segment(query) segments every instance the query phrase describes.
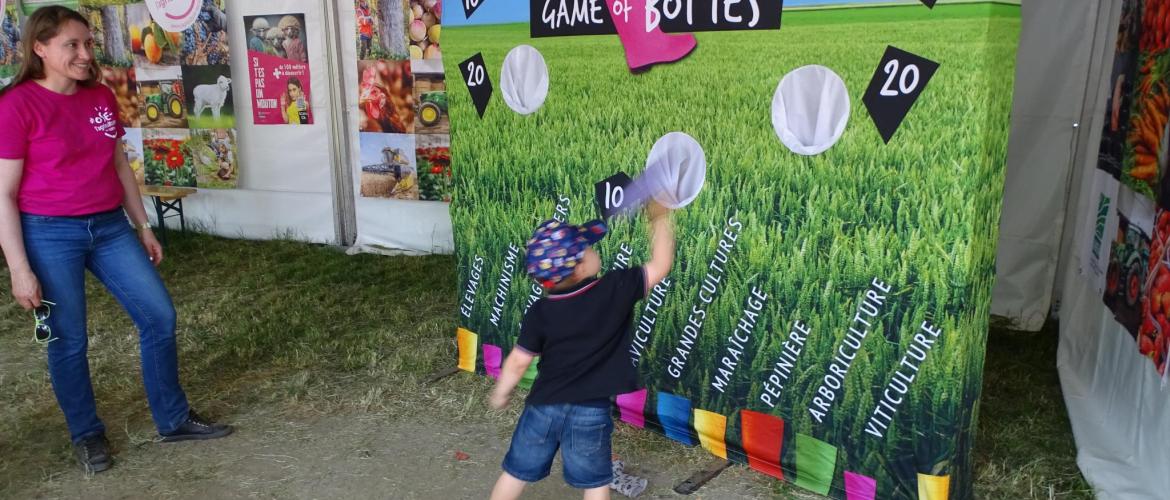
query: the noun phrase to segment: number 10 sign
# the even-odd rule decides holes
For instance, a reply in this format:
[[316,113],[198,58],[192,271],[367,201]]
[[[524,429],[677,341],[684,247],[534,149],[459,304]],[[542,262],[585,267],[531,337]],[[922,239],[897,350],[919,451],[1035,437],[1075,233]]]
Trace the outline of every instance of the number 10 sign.
[[863,97],[863,101],[884,141],[888,143],[933,75],[939,67],[938,63],[899,49],[889,45]]
[[459,67],[463,77],[481,119],[492,96],[492,85],[483,60],[482,53],[477,53],[459,64]]

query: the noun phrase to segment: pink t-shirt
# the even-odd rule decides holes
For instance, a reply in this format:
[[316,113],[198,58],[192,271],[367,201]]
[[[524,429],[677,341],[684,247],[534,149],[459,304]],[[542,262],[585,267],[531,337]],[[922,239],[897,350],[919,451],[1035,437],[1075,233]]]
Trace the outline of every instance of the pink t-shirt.
[[24,159],[22,178],[18,195],[18,207],[21,212],[49,216],[71,216],[92,214],[112,210],[121,204],[124,193],[115,169],[114,156],[124,132],[118,120],[116,100],[111,91],[103,85],[88,88],[79,86],[75,95],[64,95],[51,91],[32,81],[26,81],[14,87],[0,97],[0,159]]

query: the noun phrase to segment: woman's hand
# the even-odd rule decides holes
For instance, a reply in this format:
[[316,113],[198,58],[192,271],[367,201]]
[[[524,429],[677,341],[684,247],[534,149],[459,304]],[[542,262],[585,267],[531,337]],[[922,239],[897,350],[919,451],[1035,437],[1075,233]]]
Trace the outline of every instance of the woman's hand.
[[156,267],[160,265],[163,259],[163,250],[161,245],[149,227],[139,230],[139,238],[147,254],[151,261]]
[[15,271],[11,273],[12,292],[18,304],[26,310],[30,310],[41,305],[41,290],[38,279],[32,271],[27,269],[23,271]]

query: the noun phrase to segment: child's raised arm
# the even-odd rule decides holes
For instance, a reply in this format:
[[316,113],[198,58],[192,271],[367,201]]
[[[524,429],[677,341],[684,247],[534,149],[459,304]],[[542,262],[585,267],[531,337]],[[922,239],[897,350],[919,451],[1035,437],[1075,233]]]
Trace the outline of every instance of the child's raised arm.
[[671,210],[652,200],[645,206],[649,220],[650,250],[651,257],[644,267],[646,274],[646,294],[668,275],[673,264],[675,248],[675,238],[671,218]]

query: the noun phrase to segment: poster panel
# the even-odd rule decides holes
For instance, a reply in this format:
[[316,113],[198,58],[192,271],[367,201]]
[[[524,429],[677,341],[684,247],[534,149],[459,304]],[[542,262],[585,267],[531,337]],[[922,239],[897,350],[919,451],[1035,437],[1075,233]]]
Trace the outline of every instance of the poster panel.
[[[1020,6],[980,2],[872,6],[865,2],[813,1],[800,8],[742,1],[692,24],[672,2],[605,2],[604,23],[595,23],[587,3],[493,0],[443,18],[442,53],[449,60],[444,81],[450,107],[450,155],[455,174],[452,210],[460,285],[460,367],[485,374],[498,369],[477,354],[511,351],[524,313],[545,291],[523,273],[524,247],[534,228],[548,218],[578,223],[607,216],[611,232],[597,245],[605,270],[637,266],[649,257],[645,221],[635,204],[649,196],[673,206],[677,240],[675,268],[634,307],[625,356],[638,368],[644,390],[616,396],[615,417],[834,498],[971,498],[975,422],[980,394],[1009,119]],[[749,27],[753,15],[769,22]]]

